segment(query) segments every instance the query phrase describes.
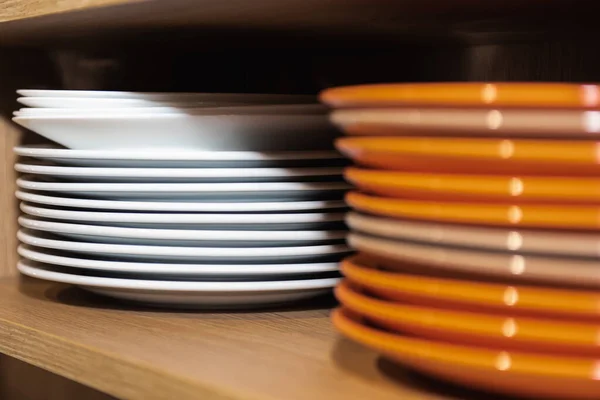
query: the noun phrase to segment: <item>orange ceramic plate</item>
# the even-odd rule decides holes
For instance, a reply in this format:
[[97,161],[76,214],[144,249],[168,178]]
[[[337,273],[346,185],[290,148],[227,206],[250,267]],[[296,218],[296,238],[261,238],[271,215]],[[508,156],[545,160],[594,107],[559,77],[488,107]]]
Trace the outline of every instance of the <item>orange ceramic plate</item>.
[[564,84],[558,83],[436,83],[378,84],[360,85],[334,88],[323,91],[320,95],[320,100],[331,106],[338,108],[353,107],[408,106],[420,105],[426,106],[511,107],[536,108],[581,108],[592,109],[600,106],[600,86],[594,85]]
[[560,289],[545,287],[492,283],[455,279],[440,278],[379,270],[378,268],[385,268],[382,264],[363,256],[353,256],[343,262],[341,266],[342,272],[350,282],[361,286],[377,296],[391,301],[406,302],[445,307],[453,307],[471,310],[482,310],[515,314],[529,314],[562,316],[567,318],[590,319],[600,321],[600,294],[596,291]]
[[564,399],[600,399],[599,361],[591,357],[571,357],[515,351],[504,351],[404,336],[373,328],[361,323],[361,318],[344,309],[338,309],[333,312],[332,319],[334,326],[345,336],[381,353],[385,356],[428,374],[466,386],[508,394],[526,396],[535,398]]
[[600,175],[600,142],[590,141],[544,140],[531,140],[519,139],[509,140],[474,138],[375,137],[353,137],[337,139],[336,145],[339,150],[359,164],[384,169],[428,172],[494,174],[494,173],[568,176],[583,175]]
[[581,203],[600,204],[600,178],[592,177],[561,177],[477,175],[435,174],[373,170],[354,168],[347,168],[345,172],[345,178],[361,190],[388,197],[433,200],[485,201],[498,202],[529,203],[533,202],[542,203]]
[[348,134],[353,135],[388,136],[423,136],[465,136],[543,138],[547,137],[564,138],[579,138],[594,139],[600,132],[600,112],[580,110],[552,110],[503,109],[443,108],[377,108],[373,109],[346,109],[333,111],[329,119]]
[[563,205],[535,204],[513,205],[509,203],[493,203],[439,202],[405,199],[395,199],[368,195],[357,192],[351,192],[346,195],[346,201],[353,209],[372,214],[395,218],[404,218],[430,221],[468,224],[502,226],[514,226],[536,228],[547,228],[577,230],[600,230],[600,207],[589,205]]
[[350,247],[381,261],[387,269],[414,272],[425,272],[455,274],[469,274],[475,276],[497,277],[515,282],[526,282],[543,284],[566,285],[600,289],[600,258],[573,258],[546,256],[508,252],[493,252],[467,248],[460,248],[418,243],[407,241],[386,239],[352,232],[348,237],[347,241]]
[[379,326],[392,330],[443,341],[514,350],[514,349],[547,353],[574,354],[600,356],[600,325],[591,323],[577,323],[550,319],[469,312],[390,302],[366,295],[358,286],[342,281],[335,290],[336,296],[343,306],[365,317]]

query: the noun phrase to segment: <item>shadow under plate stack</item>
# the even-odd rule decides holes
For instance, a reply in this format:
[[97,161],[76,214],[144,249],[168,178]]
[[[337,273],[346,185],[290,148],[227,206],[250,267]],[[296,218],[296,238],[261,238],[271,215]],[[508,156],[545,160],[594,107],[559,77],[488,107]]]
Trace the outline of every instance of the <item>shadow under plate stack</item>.
[[328,123],[325,108],[308,96],[237,94],[99,92],[43,90],[21,90],[19,101],[28,107],[15,112],[13,121],[57,143],[51,146],[22,146],[14,149],[21,159],[15,167],[20,173],[17,196],[21,200],[19,269],[24,275],[76,285],[99,294],[159,306],[238,308],[288,303],[328,293],[338,281],[338,260],[346,254],[343,195],[348,186],[341,178],[343,158],[331,148],[337,131]]
[[592,85],[505,83],[434,83],[430,84],[388,84],[333,88],[322,93],[321,100],[336,108],[330,118],[351,137],[339,139],[336,146],[358,165],[345,170],[346,178],[359,189],[347,195],[347,202],[354,210],[346,219],[351,230],[349,245],[360,252],[342,263],[345,280],[335,289],[342,306],[332,317],[339,332],[397,361],[429,375],[478,389],[536,398],[600,399],[599,336],[600,308],[598,254],[600,243],[600,168],[596,138],[600,126],[600,86]]

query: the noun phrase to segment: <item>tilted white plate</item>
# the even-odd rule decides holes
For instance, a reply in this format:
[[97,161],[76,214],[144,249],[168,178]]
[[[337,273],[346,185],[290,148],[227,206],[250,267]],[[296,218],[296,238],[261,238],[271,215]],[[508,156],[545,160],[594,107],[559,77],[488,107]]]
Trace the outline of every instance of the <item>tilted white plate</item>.
[[[167,106],[137,107],[105,108],[22,108],[12,114],[16,116],[40,117],[53,116],[85,117],[92,116],[97,116],[108,117],[116,115],[121,116],[168,114],[191,115],[253,115],[260,114],[275,115],[279,114],[290,115],[300,115],[323,114],[327,111],[326,107],[320,104],[294,104],[272,105],[240,105],[238,104],[207,107],[199,107],[193,106],[193,103],[179,106],[175,105]],[[71,99],[75,102],[82,102],[77,99]]]
[[317,101],[315,96],[307,95],[273,94],[222,93],[167,92],[138,92],[114,91],[61,90],[29,89],[20,89],[16,91],[20,96],[30,97],[92,99],[132,99],[145,100],[150,102],[159,101],[202,102],[206,101],[213,102],[232,102],[274,104],[297,103],[313,103]]
[[295,152],[291,151],[273,152],[262,152],[240,151],[235,152],[219,151],[165,150],[81,150],[35,146],[18,146],[13,149],[17,155],[36,158],[62,164],[92,167],[152,167],[156,168],[175,167],[190,168],[209,167],[213,168],[258,167],[281,167],[286,166],[301,167],[305,165],[312,166],[322,166],[339,165],[344,158],[341,154],[334,151],[315,151]]
[[299,263],[312,262],[321,262],[325,259],[337,258],[350,253],[350,249],[345,245],[339,244],[308,246],[276,247],[196,247],[136,245],[93,243],[59,239],[40,231],[20,230],[17,235],[21,242],[34,246],[87,254],[92,254],[116,257],[122,259],[145,260],[173,260],[177,261],[223,263],[229,262],[244,263],[295,262]]
[[78,240],[101,243],[120,244],[180,246],[233,247],[303,246],[324,244],[345,239],[346,231],[331,231],[325,230],[303,231],[294,230],[290,231],[255,231],[231,230],[161,229],[116,227],[45,221],[34,217],[22,216],[17,219],[22,227],[34,230],[44,231]]
[[13,118],[14,122],[64,146],[75,149],[170,149],[226,151],[281,151],[290,149],[299,150],[328,150],[333,148],[333,141],[339,132],[329,123],[326,114],[317,114],[282,113],[279,106],[270,113],[251,113],[248,109],[253,107],[243,107],[244,114],[239,111],[226,111],[227,107],[206,109],[199,111],[180,113],[146,113],[101,115],[96,113],[83,113],[70,115],[36,116],[19,115]]
[[344,219],[345,213],[269,213],[265,214],[225,213],[183,213],[105,212],[79,211],[39,207],[25,203],[21,203],[20,208],[23,212],[34,216],[51,219],[74,222],[85,222],[100,225],[163,229],[167,228],[186,229],[216,229],[257,230],[303,230],[320,229],[333,225],[340,225]]
[[25,245],[20,245],[17,252],[23,257],[27,259],[52,265],[88,270],[94,270],[106,272],[143,274],[145,278],[154,279],[158,276],[172,276],[179,275],[182,279],[199,278],[214,279],[218,278],[258,279],[262,277],[278,277],[292,275],[314,274],[337,271],[340,263],[334,262],[313,263],[265,264],[194,264],[186,263],[126,262],[122,261],[79,257],[75,254],[65,253],[53,250],[32,247]]
[[33,203],[61,207],[80,208],[113,211],[119,210],[124,211],[177,212],[235,213],[266,212],[277,212],[318,211],[342,209],[346,208],[345,202],[341,200],[302,201],[282,201],[260,202],[236,201],[196,201],[192,202],[184,201],[127,201],[78,198],[69,196],[65,197],[58,195],[46,195],[17,190],[16,197],[21,200]]
[[327,293],[339,282],[340,278],[332,278],[276,281],[220,282],[172,281],[127,279],[79,275],[56,270],[46,265],[27,260],[23,260],[18,263],[18,268],[21,273],[36,278],[56,282],[76,285],[92,292],[124,300],[161,306],[180,307],[217,307],[221,308],[236,307],[253,307],[280,304],[302,300]]
[[142,199],[146,200],[161,199],[188,199],[192,200],[209,199],[268,199],[272,200],[301,199],[311,199],[327,197],[337,197],[341,198],[344,191],[348,190],[351,186],[343,182],[323,183],[301,182],[283,182],[273,183],[269,182],[251,183],[96,183],[58,182],[46,181],[36,177],[28,176],[17,179],[17,184],[20,188],[45,192],[58,192],[77,195],[119,200],[130,199]]
[[14,168],[19,172],[23,173],[41,175],[79,181],[146,182],[180,182],[185,181],[204,182],[255,182],[268,181],[272,182],[291,181],[302,179],[327,179],[332,180],[339,176],[339,181],[343,181],[342,174],[344,168],[104,168],[53,166],[17,163]]

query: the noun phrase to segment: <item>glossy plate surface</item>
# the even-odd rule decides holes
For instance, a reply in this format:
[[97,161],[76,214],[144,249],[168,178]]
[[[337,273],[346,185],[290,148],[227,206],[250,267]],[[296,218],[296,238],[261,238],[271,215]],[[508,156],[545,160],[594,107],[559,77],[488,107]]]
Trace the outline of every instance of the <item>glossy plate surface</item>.
[[332,318],[335,327],[345,336],[381,353],[387,357],[427,374],[469,387],[507,394],[525,396],[534,398],[565,399],[597,399],[600,395],[600,382],[598,378],[598,360],[592,357],[572,357],[516,351],[495,350],[482,347],[452,344],[447,342],[424,339],[394,334],[365,325],[363,318],[344,309],[334,310]]
[[302,300],[327,293],[340,280],[336,278],[251,282],[228,282],[171,281],[128,279],[79,275],[65,272],[61,269],[30,261],[23,260],[18,263],[18,270],[25,275],[45,280],[76,285],[93,292],[118,299],[164,307],[191,307],[224,308],[257,307]]
[[367,318],[377,325],[401,333],[403,332],[436,340],[480,346],[512,350],[516,349],[544,353],[575,354],[586,356],[600,356],[600,344],[598,340],[600,333],[600,323],[577,323],[552,319],[471,312],[409,304],[390,302],[369,295],[358,286],[345,281],[339,284],[335,290],[336,296],[343,306]]
[[254,199],[277,200],[312,200],[327,197],[339,197],[351,186],[342,182],[270,182],[248,183],[91,183],[69,182],[56,182],[33,176],[25,176],[17,180],[17,186],[23,189],[45,192],[58,192],[67,194],[119,200],[136,199],[140,200],[167,199],[177,200],[190,199],[196,200],[211,199],[226,200],[230,199],[249,200]]
[[285,182],[303,180],[328,181],[341,180],[342,168],[150,168],[109,168],[43,165],[18,163],[15,166],[15,170],[21,173],[60,178],[68,181],[99,182],[194,182]]
[[552,175],[557,176],[600,175],[600,145],[595,141],[548,140],[460,138],[392,137],[350,137],[338,139],[336,145],[338,149],[356,162],[366,166],[384,169],[426,172],[480,174]]
[[522,175],[518,176],[438,174],[392,171],[385,171],[355,168],[347,168],[345,172],[346,179],[363,191],[389,197],[402,198],[410,198],[441,201],[448,200],[494,202],[507,202],[518,204],[531,202],[536,203],[579,203],[600,204],[600,179],[595,177],[551,177]]
[[357,192],[347,193],[346,200],[351,207],[363,212],[393,218],[405,218],[439,222],[447,222],[482,225],[526,227],[531,228],[546,228],[576,230],[600,230],[600,207],[591,205],[583,205],[535,204],[513,205],[509,203],[439,202],[408,199],[395,199],[368,195]]
[[11,119],[16,123],[41,135],[65,147],[76,149],[150,149],[154,150],[169,149],[217,151],[282,151],[293,149],[298,151],[307,150],[330,150],[332,141],[338,134],[322,111],[309,113],[300,113],[296,110],[282,111],[281,107],[297,107],[295,106],[277,106],[271,111],[263,111],[268,106],[261,106],[261,113],[252,113],[249,109],[254,107],[238,107],[244,110],[229,111],[218,108],[182,113],[166,113],[136,112],[132,114],[106,113],[82,113],[75,111],[71,114],[43,115],[20,114]]
[[172,277],[176,276],[180,279],[211,279],[219,278],[244,280],[245,279],[259,279],[263,276],[265,277],[312,274],[337,271],[340,263],[334,262],[311,263],[261,264],[215,264],[203,263],[199,264],[189,263],[132,262],[109,259],[97,258],[91,256],[85,256],[24,245],[18,247],[18,254],[26,259],[51,265],[80,269],[84,271],[92,270],[96,271],[120,273],[132,273],[143,276],[148,279],[156,279],[167,276]]
[[93,99],[133,99],[151,101],[209,101],[238,101],[248,103],[256,102],[277,104],[286,103],[296,103],[315,102],[315,97],[307,95],[254,94],[238,93],[215,93],[175,92],[138,92],[116,91],[69,90],[20,89],[18,89],[17,93],[22,96],[29,97]]
[[313,166],[338,165],[343,156],[336,151],[314,151],[296,152],[292,151],[272,152],[230,151],[211,151],[171,150],[166,149],[158,150],[110,150],[80,150],[42,146],[16,146],[13,151],[19,156],[36,158],[60,164],[90,167],[143,167],[164,168],[173,167],[194,168],[205,167],[218,168],[251,167]]
[[393,301],[445,307],[453,307],[473,310],[542,316],[549,315],[575,319],[592,319],[600,322],[600,294],[594,290],[566,289],[499,283],[493,283],[464,279],[439,278],[422,275],[386,271],[383,263],[364,256],[358,256],[345,260],[341,266],[342,273],[353,283],[365,288],[379,297]]
[[118,257],[122,261],[175,261],[219,263],[281,263],[286,262],[307,263],[331,261],[349,253],[350,249],[346,246],[339,244],[308,246],[274,247],[215,247],[151,245],[111,244],[86,242],[62,239],[56,236],[49,235],[45,232],[21,229],[17,235],[19,240],[23,243],[33,246],[51,249],[98,256]]
[[262,230],[258,231],[244,230],[219,230],[134,228],[92,225],[81,223],[69,223],[48,221],[35,217],[21,216],[17,219],[21,227],[48,232],[73,239],[99,243],[180,246],[239,247],[300,246],[323,244],[342,241],[346,236],[346,230],[325,230],[303,231],[298,230],[284,231],[276,231]]
[[382,108],[380,109],[358,109],[336,110],[330,115],[330,120],[348,134],[353,135],[384,136],[406,136],[415,135],[438,136],[462,136],[544,138],[548,137],[559,138],[585,138],[592,139],[600,133],[600,111],[568,110],[548,110],[502,109],[434,108]]
[[401,106],[423,105],[432,106],[506,107],[541,108],[598,108],[600,104],[600,85],[589,85],[554,83],[508,83],[502,82],[474,83],[422,83],[374,84],[339,87],[326,90],[320,94],[320,100],[336,108],[352,107]]
[[525,229],[491,228],[475,226],[448,224],[377,217],[351,212],[346,216],[346,222],[352,230],[384,238],[404,240],[419,242],[430,245],[453,246],[475,249],[499,251],[514,254],[531,254],[569,256],[578,256],[594,258],[600,257],[600,234],[596,233],[554,231]]
[[320,211],[324,210],[345,208],[345,201],[329,200],[303,201],[263,201],[250,202],[242,200],[186,201],[179,201],[171,199],[159,201],[145,201],[141,198],[139,201],[109,200],[82,198],[51,193],[47,194],[34,193],[18,190],[15,195],[18,199],[32,203],[60,207],[80,208],[97,210],[116,211],[179,212],[235,213],[260,212]]
[[459,248],[386,239],[355,233],[348,235],[348,242],[350,246],[362,252],[378,259],[386,259],[386,268],[409,272],[440,272],[452,274],[459,273],[503,278],[515,282],[530,282],[540,284],[572,285],[581,287],[600,288],[600,258],[573,258],[530,255],[516,252],[500,252],[486,251],[464,248]]
[[20,210],[29,215],[55,220],[79,223],[83,222],[101,225],[163,229],[221,229],[258,230],[275,230],[322,229],[335,225],[339,226],[344,219],[345,213],[310,213],[207,213],[175,213],[153,212],[117,212],[83,211],[42,207],[26,203],[20,203]]

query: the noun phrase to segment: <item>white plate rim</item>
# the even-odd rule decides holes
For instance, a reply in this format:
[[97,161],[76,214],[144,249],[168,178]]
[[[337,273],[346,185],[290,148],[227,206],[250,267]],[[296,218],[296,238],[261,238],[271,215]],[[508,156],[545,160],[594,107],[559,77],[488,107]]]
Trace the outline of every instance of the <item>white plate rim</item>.
[[180,275],[211,276],[272,276],[332,272],[339,271],[339,262],[264,264],[227,264],[173,263],[162,262],[158,263],[152,263],[103,260],[96,260],[75,256],[70,257],[59,255],[43,253],[44,248],[37,248],[21,244],[18,248],[18,254],[27,259],[47,264],[74,268],[116,272]]
[[141,256],[160,256],[233,258],[290,257],[317,256],[324,256],[349,253],[350,249],[346,245],[340,244],[333,244],[306,246],[266,247],[230,247],[170,246],[139,245],[121,244],[111,244],[52,239],[36,236],[21,229],[17,233],[18,240],[31,246],[50,248],[58,250],[98,253],[123,254]]
[[12,149],[17,155],[26,157],[41,158],[86,159],[139,161],[264,161],[307,160],[342,160],[347,157],[335,151],[265,152],[243,151],[200,151],[167,149],[163,151],[153,150],[94,150],[78,149],[56,148],[36,146],[17,146]]
[[[187,212],[230,212],[234,213],[243,212],[301,211],[308,210],[341,209],[348,207],[343,200],[299,201],[279,202],[275,201],[267,202],[239,202],[235,203],[221,202],[171,202],[149,201],[131,201],[92,199],[65,197],[57,197],[17,190],[15,194],[19,200],[28,201],[33,203],[65,207],[97,209],[141,211]],[[231,210],[236,206],[238,210]]]
[[18,163],[14,166],[16,171],[28,174],[55,176],[109,178],[170,178],[174,179],[183,178],[273,178],[295,177],[340,176],[340,181],[343,173],[343,167],[331,168],[326,167],[302,168],[274,168],[270,167],[260,168],[153,168],[133,168],[121,167],[109,168],[97,167],[53,166]]
[[47,191],[108,192],[126,192],[130,193],[139,192],[165,192],[192,193],[196,192],[209,193],[250,193],[283,191],[287,192],[334,191],[341,191],[351,189],[351,185],[341,182],[293,182],[219,183],[90,183],[68,182],[48,182],[36,180],[31,176],[24,176],[17,179],[17,185],[22,188],[33,190]]
[[329,288],[335,286],[341,278],[322,278],[298,280],[266,281],[246,281],[238,282],[224,281],[220,282],[208,281],[170,281],[131,279],[77,275],[43,269],[28,264],[24,259],[17,263],[20,273],[40,279],[76,285],[121,289],[188,292],[248,292],[291,291]]
[[41,220],[34,217],[20,216],[18,220],[20,226],[33,230],[52,232],[63,234],[72,234],[110,238],[146,239],[163,240],[167,243],[174,240],[191,241],[246,241],[250,242],[273,241],[291,242],[340,240],[345,239],[346,230],[290,230],[278,231],[262,230],[258,231],[236,230],[165,229],[147,228],[135,228],[56,222]]
[[313,95],[295,94],[246,93],[214,93],[192,92],[144,92],[122,91],[79,90],[45,89],[19,89],[15,92],[23,97],[42,97],[77,98],[112,99],[149,99],[153,98],[162,99],[172,98],[187,99],[218,99],[239,98],[239,100],[268,98],[277,99],[304,99],[318,101],[317,97]]
[[345,213],[278,213],[270,214],[218,213],[214,214],[198,213],[119,213],[84,211],[78,211],[37,207],[21,201],[20,208],[24,213],[35,216],[59,220],[101,222],[110,222],[164,224],[264,224],[275,224],[317,223],[344,222]]

